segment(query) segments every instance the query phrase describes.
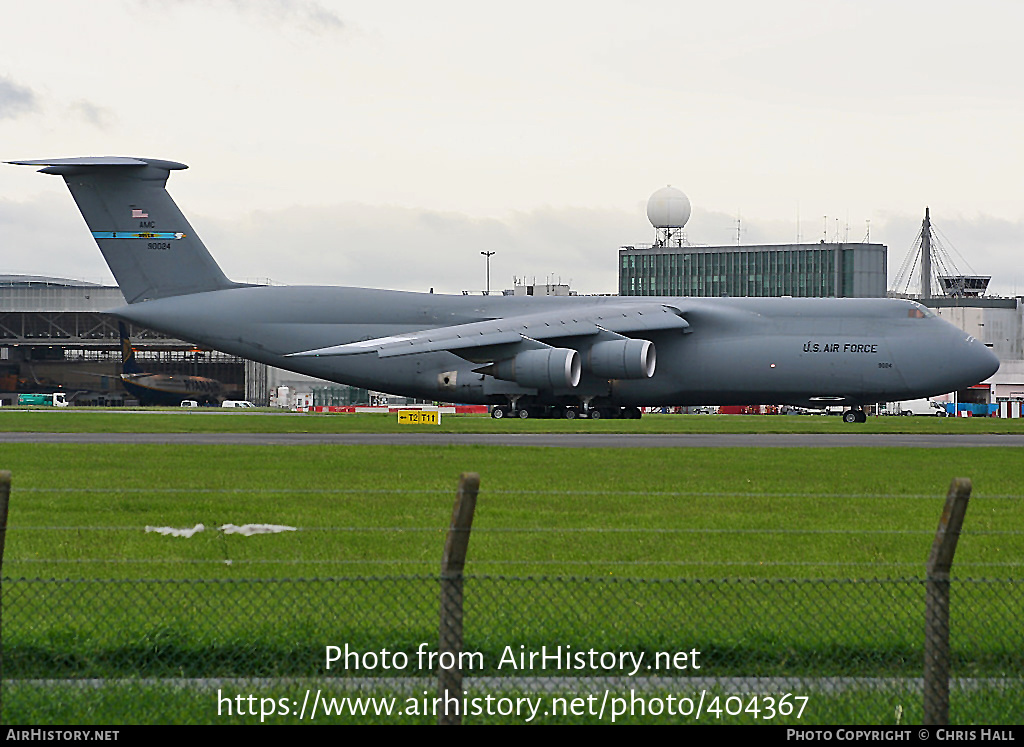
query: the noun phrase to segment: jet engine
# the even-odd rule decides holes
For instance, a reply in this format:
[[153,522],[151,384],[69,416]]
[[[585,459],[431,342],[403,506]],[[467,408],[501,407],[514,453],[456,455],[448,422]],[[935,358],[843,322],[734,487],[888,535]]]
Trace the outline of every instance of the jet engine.
[[638,339],[627,339],[599,342],[595,344],[586,352],[585,363],[587,371],[602,378],[619,379],[635,379],[650,378],[654,375],[656,360],[655,345],[650,341]]
[[521,386],[540,389],[554,389],[573,388],[578,385],[581,375],[581,363],[579,354],[575,350],[559,348],[547,348],[521,352],[513,358],[493,363],[488,372],[499,379],[516,382]]

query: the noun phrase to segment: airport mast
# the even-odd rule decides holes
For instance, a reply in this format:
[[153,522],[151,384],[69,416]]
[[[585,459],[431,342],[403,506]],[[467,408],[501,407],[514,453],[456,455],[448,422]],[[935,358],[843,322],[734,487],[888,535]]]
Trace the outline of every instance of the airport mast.
[[[976,297],[986,294],[991,277],[965,273],[960,270],[951,253],[956,249],[945,245],[940,234],[936,232],[931,223],[930,208],[926,209],[921,229],[905,259],[889,292],[897,297],[910,295],[910,287],[915,275],[920,279],[919,295],[914,296],[923,300],[936,297]],[[973,272],[964,258],[956,252],[969,271]],[[920,262],[920,275],[916,274]],[[933,269],[937,271],[933,278]]]
[[486,257],[486,289],[484,295],[490,296],[490,257],[497,253],[494,251],[481,251],[480,254]]
[[931,287],[931,234],[930,211],[926,206],[925,216],[922,224],[921,269],[921,298],[929,298],[932,296]]

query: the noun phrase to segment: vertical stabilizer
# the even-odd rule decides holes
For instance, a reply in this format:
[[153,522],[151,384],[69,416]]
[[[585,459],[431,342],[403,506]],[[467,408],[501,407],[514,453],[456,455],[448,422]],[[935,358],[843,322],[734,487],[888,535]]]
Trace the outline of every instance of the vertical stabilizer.
[[63,176],[90,230],[128,303],[236,287],[223,273],[165,188],[170,171],[187,168],[184,164],[170,161],[121,157],[88,157],[10,162],[14,164],[47,166],[41,172]]

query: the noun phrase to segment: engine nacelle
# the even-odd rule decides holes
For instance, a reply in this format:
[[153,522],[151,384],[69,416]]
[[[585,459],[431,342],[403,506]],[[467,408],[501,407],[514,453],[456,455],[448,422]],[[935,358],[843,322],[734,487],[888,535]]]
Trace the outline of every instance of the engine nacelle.
[[525,387],[541,389],[556,389],[573,388],[578,385],[581,375],[581,363],[579,355],[576,350],[557,348],[542,349],[525,351],[508,360],[500,361],[493,364],[492,373],[496,378],[514,382]]
[[626,340],[615,340],[595,343],[586,353],[586,367],[589,372],[602,378],[619,379],[635,379],[650,378],[654,375],[656,360],[655,345],[650,341],[638,339],[628,339]]

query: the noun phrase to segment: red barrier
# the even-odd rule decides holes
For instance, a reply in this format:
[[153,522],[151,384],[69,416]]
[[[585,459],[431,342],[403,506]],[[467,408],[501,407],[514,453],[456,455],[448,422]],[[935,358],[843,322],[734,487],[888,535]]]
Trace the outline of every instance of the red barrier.
[[294,408],[295,412],[320,413],[348,413],[353,414],[396,413],[402,410],[438,410],[443,414],[486,414],[489,406],[483,405],[467,405],[445,406],[438,407],[426,405],[419,406],[412,405],[410,406],[392,406],[386,407],[364,406],[322,406],[302,407]]

